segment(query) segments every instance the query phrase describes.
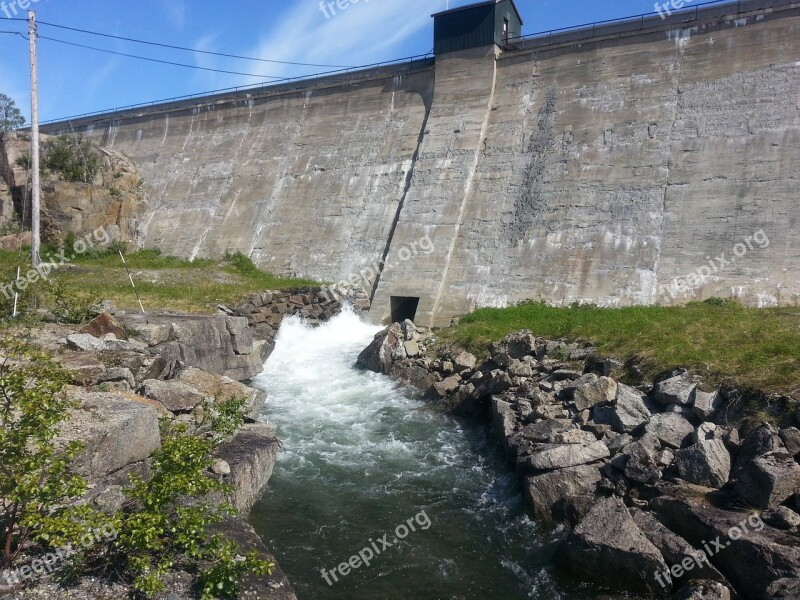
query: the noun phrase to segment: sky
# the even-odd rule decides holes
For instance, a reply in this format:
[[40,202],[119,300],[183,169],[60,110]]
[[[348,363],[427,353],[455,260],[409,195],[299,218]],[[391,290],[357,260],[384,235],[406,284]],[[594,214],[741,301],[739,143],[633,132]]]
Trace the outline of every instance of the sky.
[[[40,117],[42,121],[237,86],[265,83],[281,77],[309,75],[339,67],[357,66],[428,53],[432,48],[433,27],[431,14],[445,9],[448,0],[339,0],[351,3],[343,10],[320,7],[320,0],[0,0],[0,33],[0,47],[0,92],[13,98],[27,118],[30,114],[30,81],[28,41],[12,32],[27,33],[27,23],[6,18],[26,19],[28,13],[19,4],[35,11],[39,22]],[[620,0],[613,2],[589,2],[585,0],[517,0],[524,22],[523,35],[552,29],[653,12],[653,0]],[[263,59],[252,61],[167,49],[60,29],[46,23],[193,49]],[[144,61],[68,45],[63,41],[220,71],[234,71],[238,75]],[[329,65],[337,67],[285,65],[266,60]],[[472,0],[449,0],[450,8],[472,4]]]

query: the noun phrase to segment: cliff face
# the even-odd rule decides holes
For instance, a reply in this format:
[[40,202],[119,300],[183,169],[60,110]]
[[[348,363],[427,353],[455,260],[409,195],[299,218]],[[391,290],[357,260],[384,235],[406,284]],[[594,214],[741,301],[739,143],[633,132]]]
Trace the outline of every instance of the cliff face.
[[[141,236],[140,220],[147,206],[141,179],[134,163],[122,153],[108,149],[92,148],[97,161],[97,170],[89,182],[71,182],[59,171],[42,170],[42,240],[55,243],[70,232],[80,236],[104,227],[111,240],[137,244]],[[23,134],[5,133],[0,140],[0,226],[9,231],[30,226],[30,199],[29,172],[25,165],[30,153],[30,138]],[[41,143],[44,157],[53,138],[43,135]]]
[[[794,192],[800,170],[800,5],[774,0],[765,8],[754,2],[704,9],[693,23],[656,19],[603,32],[583,31],[526,43],[510,52],[482,49],[444,55],[430,62],[335,79],[197,100],[84,120],[75,126],[104,147],[129,154],[140,169],[150,203],[144,228],[146,245],[189,258],[242,250],[265,269],[334,281],[350,278],[374,291],[373,319],[388,319],[393,297],[419,298],[416,322],[440,325],[477,306],[503,305],[530,298],[565,304],[581,300],[615,306],[735,295],[757,306],[796,302],[800,291],[800,241]],[[376,284],[375,265],[388,251],[387,266]]]

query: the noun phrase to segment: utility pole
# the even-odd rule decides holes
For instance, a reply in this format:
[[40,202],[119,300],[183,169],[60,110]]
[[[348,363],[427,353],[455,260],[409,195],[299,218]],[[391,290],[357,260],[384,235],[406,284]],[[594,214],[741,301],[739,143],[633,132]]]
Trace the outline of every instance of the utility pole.
[[31,211],[31,261],[34,268],[38,267],[40,263],[40,180],[39,129],[38,86],[37,37],[36,15],[33,10],[28,12],[29,22],[30,64],[31,72],[31,158],[32,180]]

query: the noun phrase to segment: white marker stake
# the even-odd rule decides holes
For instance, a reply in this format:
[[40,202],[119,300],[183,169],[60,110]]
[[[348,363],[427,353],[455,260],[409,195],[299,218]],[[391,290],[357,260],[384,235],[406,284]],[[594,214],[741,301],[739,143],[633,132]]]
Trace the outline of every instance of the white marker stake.
[[149,324],[142,302],[135,287],[135,283],[129,270],[123,254],[121,250],[119,250],[119,254],[133,288],[134,292],[139,303],[142,314],[145,319],[146,324],[150,325]]
[[[19,294],[17,290],[15,293],[13,311],[13,318],[16,318],[17,315],[18,299]],[[20,272],[20,267],[18,267],[16,280],[15,281],[15,289],[18,290],[18,286],[16,285],[19,279],[21,271]]]

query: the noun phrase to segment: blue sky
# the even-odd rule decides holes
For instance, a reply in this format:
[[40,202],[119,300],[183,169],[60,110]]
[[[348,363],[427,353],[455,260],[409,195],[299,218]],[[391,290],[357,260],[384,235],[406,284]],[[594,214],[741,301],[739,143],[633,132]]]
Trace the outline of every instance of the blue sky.
[[[321,11],[319,0],[28,0],[41,21],[120,36],[270,60],[353,66],[427,53],[432,47],[432,13],[445,9],[446,0],[361,0],[335,15]],[[39,40],[41,108],[42,121],[89,112],[268,80],[250,76],[225,74],[150,63],[64,45],[50,40]],[[280,77],[310,74],[325,69],[245,61],[164,49],[71,32],[41,25],[40,35],[102,48],[215,69]],[[584,0],[517,0],[525,23],[523,34],[654,11],[653,0],[623,0],[615,2],[588,2]],[[14,98],[27,117],[29,113],[28,42],[16,35],[0,34],[0,91]],[[10,3],[27,0],[0,0],[0,31],[27,31],[26,23],[1,20],[17,8],[17,17],[25,17],[27,12]],[[471,0],[450,0],[450,7],[469,5]]]

